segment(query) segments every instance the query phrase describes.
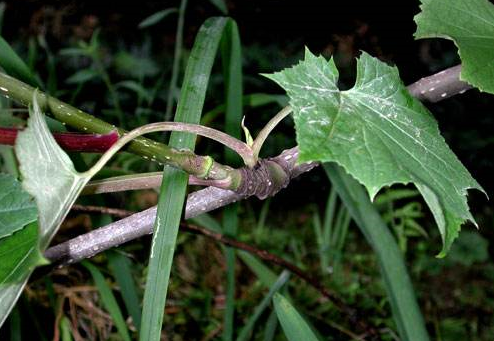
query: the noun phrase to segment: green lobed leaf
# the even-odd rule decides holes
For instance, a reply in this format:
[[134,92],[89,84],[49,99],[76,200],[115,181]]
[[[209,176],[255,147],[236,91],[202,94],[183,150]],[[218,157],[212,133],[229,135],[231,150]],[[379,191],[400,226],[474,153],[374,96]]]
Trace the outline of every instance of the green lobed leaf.
[[280,294],[276,293],[273,298],[276,313],[285,335],[289,341],[298,341],[302,340],[307,341],[318,341],[318,339],[304,319],[285,297]]
[[421,11],[414,19],[417,25],[416,39],[439,37],[453,40],[459,50],[459,54],[462,61],[461,79],[467,82],[483,91],[494,93],[494,5],[486,0],[426,0],[422,0]]
[[458,234],[462,223],[466,220],[474,221],[467,204],[466,193],[471,188],[482,189],[449,148],[440,134],[436,121],[425,107],[410,95],[400,79],[397,68],[391,67],[363,52],[357,63],[357,78],[354,88],[342,92],[337,88],[338,72],[333,60],[327,61],[322,57],[317,57],[307,50],[304,61],[289,69],[267,76],[283,87],[288,93],[293,111],[300,153],[299,162],[317,161],[338,163],[365,186],[372,200],[382,187],[398,183],[414,183],[431,209],[443,239],[443,248],[439,256],[444,256]]
[[14,176],[7,174],[0,174],[0,238],[8,236],[21,229],[27,224],[36,220],[37,216],[37,212],[36,205],[33,199],[22,189],[20,184]]

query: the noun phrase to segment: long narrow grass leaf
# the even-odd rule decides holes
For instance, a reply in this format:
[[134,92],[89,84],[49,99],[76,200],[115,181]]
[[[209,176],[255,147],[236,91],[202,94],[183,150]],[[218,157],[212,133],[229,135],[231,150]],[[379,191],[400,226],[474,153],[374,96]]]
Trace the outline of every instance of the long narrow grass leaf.
[[[242,77],[241,46],[239,34],[237,26],[234,21],[229,21],[225,28],[225,31],[221,43],[221,50],[223,69],[223,74],[225,82],[225,101],[226,105],[225,116],[225,132],[234,137],[239,138],[241,133],[240,128],[243,104],[242,100],[243,90]],[[226,298],[225,305],[223,329],[223,341],[231,341],[233,338],[233,326],[235,307],[235,276],[236,252],[233,248],[227,247],[225,253],[227,268]],[[230,237],[236,237],[238,226],[238,204],[233,204],[225,208],[223,215],[223,232]],[[225,159],[230,164],[234,164],[239,162],[239,158],[231,150],[225,149]]]
[[134,324],[137,330],[140,330],[141,320],[141,312],[138,292],[133,278],[131,269],[132,267],[131,260],[122,254],[117,252],[107,252],[108,256],[110,268],[115,278],[120,289],[121,294],[128,313],[132,318]]
[[41,85],[39,81],[29,68],[24,62],[6,41],[0,36],[0,67],[4,69],[6,73],[27,83],[31,85],[36,87],[40,87]]
[[196,224],[201,226],[206,227],[206,228],[219,233],[222,233],[222,227],[220,223],[209,214],[205,213],[190,219],[190,221],[191,221]]
[[388,228],[370,201],[365,191],[358,182],[349,175],[340,167],[334,164],[325,164],[324,169],[352,217],[375,252],[378,260],[396,325],[402,340],[424,341],[429,340],[424,321],[416,300],[413,287],[404,262],[402,254],[396,242]]
[[251,335],[257,321],[268,306],[272,298],[284,284],[288,281],[289,277],[289,272],[285,269],[280,275],[267,294],[260,303],[255,309],[254,312],[241,330],[236,340],[239,341],[247,341]]
[[[188,177],[186,173],[169,167],[165,167],[159,200],[153,238],[144,299],[140,340],[152,341],[160,340],[162,323],[167,292],[176,240],[185,197],[185,193]],[[228,19],[224,18],[210,18],[203,24],[196,38],[185,73],[180,99],[175,118],[176,121],[195,123],[199,122],[205,98],[207,86],[213,63],[223,30]],[[170,139],[170,146],[178,148],[185,148],[194,149],[196,135],[181,133],[172,133]]]
[[211,3],[222,12],[222,14],[226,15],[228,14],[228,10],[226,5],[225,0],[209,0],[210,2]]
[[273,271],[266,266],[254,256],[244,251],[239,251],[238,254],[242,260],[257,277],[264,286],[269,288],[275,283],[277,276]]
[[103,275],[96,266],[87,261],[83,261],[82,265],[88,269],[95,283],[101,298],[103,304],[112,317],[113,321],[115,324],[119,333],[123,340],[130,341],[129,332],[123,316],[115,297],[112,292]]
[[142,20],[138,25],[138,28],[143,29],[157,24],[171,14],[176,13],[178,9],[174,8],[170,8],[156,12]]
[[187,0],[181,0],[180,7],[178,11],[178,18],[176,35],[173,61],[172,72],[169,88],[166,107],[165,112],[165,121],[169,121],[172,115],[172,111],[175,100],[175,94],[180,70],[183,45],[183,36],[184,24],[185,12],[187,4]]
[[71,332],[70,323],[69,319],[65,316],[63,316],[60,321],[61,340],[64,341],[73,341]]
[[[229,341],[233,339],[233,325],[235,306],[235,277],[236,253],[234,248],[226,247],[225,250],[225,254],[227,270],[226,277],[226,293],[224,317],[223,336],[223,341]],[[223,230],[226,235],[233,237],[236,235],[238,226],[238,203],[237,203],[225,208],[223,214]]]
[[273,341],[275,336],[278,325],[278,320],[276,314],[277,313],[273,310],[270,314],[267,320],[264,330],[263,341]]
[[10,341],[22,341],[22,337],[21,318],[18,306],[17,308],[16,306],[12,311],[9,318],[10,330]]
[[285,335],[289,341],[318,341],[318,340],[315,334],[300,314],[291,304],[287,299],[280,294],[276,293],[273,298],[276,313]]

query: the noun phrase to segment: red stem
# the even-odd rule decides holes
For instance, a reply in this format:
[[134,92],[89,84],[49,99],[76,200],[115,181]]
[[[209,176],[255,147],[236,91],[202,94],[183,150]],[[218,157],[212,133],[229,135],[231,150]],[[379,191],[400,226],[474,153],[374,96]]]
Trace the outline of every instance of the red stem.
[[[71,133],[53,133],[55,139],[61,148],[67,151],[78,152],[92,152],[101,153],[107,150],[118,140],[119,136],[115,130],[107,134],[93,134]],[[21,129],[13,128],[4,128],[0,127],[0,145],[14,145],[18,133]]]

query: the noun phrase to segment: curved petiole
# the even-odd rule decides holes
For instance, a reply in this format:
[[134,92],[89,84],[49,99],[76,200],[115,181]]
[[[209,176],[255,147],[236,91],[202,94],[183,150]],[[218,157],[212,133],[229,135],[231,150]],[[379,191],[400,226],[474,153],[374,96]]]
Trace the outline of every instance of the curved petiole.
[[243,142],[227,134],[212,128],[201,126],[201,125],[177,122],[158,122],[145,125],[126,133],[109,149],[105,152],[92,168],[84,174],[92,176],[95,174],[108,162],[110,158],[122,148],[125,144],[142,135],[154,132],[163,131],[176,131],[192,133],[209,138],[221,143],[238,153],[241,157],[246,165],[250,167],[254,166],[256,162],[251,148]]
[[253,155],[256,161],[258,161],[259,153],[266,139],[274,128],[287,116],[292,112],[292,108],[290,106],[286,106],[271,119],[263,128],[259,133],[254,141],[252,145],[252,149]]

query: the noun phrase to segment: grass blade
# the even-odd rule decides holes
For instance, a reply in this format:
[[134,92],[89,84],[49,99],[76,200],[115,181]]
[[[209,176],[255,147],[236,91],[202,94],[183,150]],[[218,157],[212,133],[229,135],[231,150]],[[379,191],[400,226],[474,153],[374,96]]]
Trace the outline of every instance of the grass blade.
[[209,214],[205,213],[190,219],[193,223],[197,224],[197,225],[205,227],[215,232],[221,233],[223,232],[222,227],[219,222],[215,219]]
[[257,277],[263,285],[269,288],[273,286],[276,281],[277,276],[273,271],[266,266],[254,256],[244,251],[239,251],[238,254],[241,259]]
[[60,321],[61,339],[63,341],[71,341],[73,340],[71,334],[70,322],[68,318],[65,316],[63,316]]
[[[235,268],[236,262],[235,249],[230,247],[225,247],[225,254],[227,270],[226,279],[226,292],[225,305],[223,329],[223,341],[229,341],[233,339],[233,325],[235,306]],[[238,225],[238,203],[237,203],[225,208],[223,212],[223,230],[225,234],[230,237],[236,237]]]
[[4,16],[6,5],[6,3],[5,2],[1,2],[0,5],[0,35],[1,35],[3,27],[3,22]]
[[35,75],[31,72],[29,68],[24,62],[4,39],[0,35],[0,67],[4,69],[6,73],[27,83],[31,85],[36,87],[40,87],[41,85]]
[[376,253],[394,317],[400,335],[403,340],[424,341],[429,340],[424,321],[416,300],[413,287],[404,262],[402,254],[396,242],[388,228],[370,201],[368,196],[360,184],[349,175],[340,167],[334,164],[325,164],[324,169],[352,217]]
[[15,307],[9,317],[10,331],[10,341],[21,341],[22,339],[21,317],[18,307]]
[[183,46],[183,41],[184,19],[187,2],[187,0],[181,0],[180,7],[178,11],[178,19],[173,61],[172,72],[165,112],[165,121],[169,121],[171,117],[172,113],[173,106],[175,101],[175,95],[180,68],[181,63],[181,58]]
[[245,325],[241,330],[236,340],[239,341],[247,341],[251,335],[254,328],[255,324],[259,318],[268,306],[272,298],[284,284],[288,281],[290,273],[286,270],[284,270],[270,289],[267,295],[263,299],[260,303],[255,309],[254,312]]
[[[243,92],[242,79],[241,46],[239,34],[237,26],[235,22],[231,21],[227,24],[221,43],[221,50],[223,69],[223,73],[225,81],[225,101],[226,105],[225,116],[225,132],[234,137],[240,138],[241,132],[241,123],[243,102],[242,98]],[[235,268],[236,262],[235,249],[227,247],[225,253],[227,268],[226,301],[225,306],[223,332],[223,341],[229,341],[233,339],[233,324],[235,308]],[[233,204],[224,209],[223,215],[223,231],[227,236],[236,237],[238,226],[238,204]],[[240,163],[238,156],[229,149],[225,149],[225,159],[230,164]]]
[[141,320],[141,312],[138,293],[132,274],[131,268],[132,264],[131,260],[122,254],[117,252],[107,252],[110,268],[120,288],[121,294],[128,313],[132,318],[134,324],[137,330],[140,330]]
[[225,0],[209,0],[211,4],[212,4],[222,12],[222,14],[226,15],[228,14],[228,10],[226,5]]
[[263,341],[273,341],[275,336],[278,325],[278,321],[277,319],[276,312],[273,310],[270,314],[267,320],[264,331]]
[[167,8],[169,9],[162,10],[152,14],[144,19],[138,24],[138,28],[141,29],[147,28],[149,27],[157,24],[171,14],[177,12],[177,8]]
[[[183,172],[169,167],[165,167],[158,205],[156,222],[155,222],[153,238],[144,298],[140,339],[148,341],[160,340],[162,323],[167,291],[175,246],[182,211],[184,203],[188,175]],[[223,30],[227,21],[227,18],[210,18],[203,24],[196,38],[186,70],[180,99],[175,120],[190,123],[198,123],[204,103],[207,86],[213,63]],[[172,133],[170,139],[170,146],[177,148],[185,148],[194,149],[196,135],[181,133]]]
[[130,341],[130,338],[128,329],[121,311],[111,289],[105,280],[103,275],[94,265],[87,261],[83,261],[82,265],[88,269],[91,274],[96,285],[98,289],[103,304],[112,317],[113,321],[115,324],[119,333],[123,340]]
[[277,293],[273,299],[276,313],[285,335],[289,341],[298,341],[302,340],[307,341],[318,341],[316,336],[304,319],[285,297]]

